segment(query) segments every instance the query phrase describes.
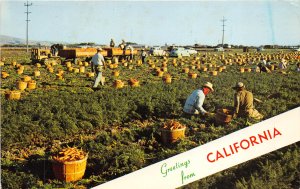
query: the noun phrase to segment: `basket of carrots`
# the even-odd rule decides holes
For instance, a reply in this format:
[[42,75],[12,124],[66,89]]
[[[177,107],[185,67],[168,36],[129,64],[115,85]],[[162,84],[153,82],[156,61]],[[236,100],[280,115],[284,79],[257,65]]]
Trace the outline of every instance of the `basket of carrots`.
[[161,133],[162,141],[164,144],[168,144],[173,143],[185,137],[185,133],[186,127],[187,126],[183,125],[177,121],[174,120],[170,120],[164,123],[162,128],[160,129]]
[[68,147],[61,150],[57,153],[53,155],[52,156],[52,167],[55,177],[59,180],[68,182],[80,180],[84,175],[86,168],[88,154],[86,153],[82,150],[75,147]]

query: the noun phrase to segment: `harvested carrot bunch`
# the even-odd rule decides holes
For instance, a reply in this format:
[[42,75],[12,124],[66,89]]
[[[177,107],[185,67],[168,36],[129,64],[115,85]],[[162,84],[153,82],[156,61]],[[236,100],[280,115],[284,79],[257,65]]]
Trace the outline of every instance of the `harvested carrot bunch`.
[[129,81],[131,84],[139,82],[137,79],[131,78],[130,77]]
[[82,150],[78,149],[75,147],[68,147],[63,149],[56,155],[52,156],[53,159],[60,162],[69,162],[74,161],[81,160],[85,158],[87,154]]
[[166,122],[165,122],[163,126],[163,129],[173,130],[178,129],[182,129],[186,127],[187,126],[183,125],[180,123],[174,120],[170,120]]

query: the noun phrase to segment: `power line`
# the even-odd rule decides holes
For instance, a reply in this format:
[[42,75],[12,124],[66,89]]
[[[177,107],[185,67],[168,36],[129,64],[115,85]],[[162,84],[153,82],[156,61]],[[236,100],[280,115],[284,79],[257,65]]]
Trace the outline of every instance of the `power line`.
[[24,3],[24,7],[25,5],[27,9],[26,13],[25,11],[27,17],[26,18],[26,48],[27,46],[26,50],[28,53],[28,24],[30,20],[29,19],[29,14],[32,13],[28,11],[30,5],[31,7],[32,5],[32,4],[31,2],[29,5],[28,0],[27,1],[27,3]]
[[222,23],[222,47],[225,47],[223,46],[224,44],[224,36],[225,28],[224,30],[225,26],[225,21],[228,21],[223,17],[222,21],[221,19]]

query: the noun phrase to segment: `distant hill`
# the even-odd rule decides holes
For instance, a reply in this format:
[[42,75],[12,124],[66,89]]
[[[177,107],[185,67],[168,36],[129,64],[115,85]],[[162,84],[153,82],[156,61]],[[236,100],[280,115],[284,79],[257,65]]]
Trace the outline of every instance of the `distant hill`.
[[[21,38],[18,38],[10,36],[4,35],[0,35],[0,45],[5,45],[3,44],[12,45],[22,45],[26,44],[26,40]],[[29,45],[36,45],[40,44],[44,46],[49,46],[56,43],[62,43],[60,42],[43,41],[37,41],[29,40]]]
[[4,35],[0,35],[0,45],[7,44],[24,44],[27,42],[23,39],[14,37]]

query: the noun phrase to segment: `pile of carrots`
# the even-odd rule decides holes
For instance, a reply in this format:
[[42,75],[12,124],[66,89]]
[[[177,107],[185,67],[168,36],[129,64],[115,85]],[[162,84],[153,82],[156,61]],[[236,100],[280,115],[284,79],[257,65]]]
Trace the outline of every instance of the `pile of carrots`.
[[57,155],[52,156],[53,159],[60,162],[68,162],[81,160],[85,158],[87,154],[82,150],[78,149],[75,147],[68,147],[61,150],[61,151],[56,154]]
[[185,126],[178,122],[174,120],[170,120],[166,122],[165,122],[163,126],[163,129],[173,130],[177,129],[181,129],[185,128]]

